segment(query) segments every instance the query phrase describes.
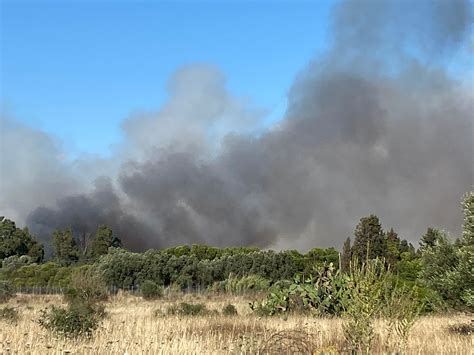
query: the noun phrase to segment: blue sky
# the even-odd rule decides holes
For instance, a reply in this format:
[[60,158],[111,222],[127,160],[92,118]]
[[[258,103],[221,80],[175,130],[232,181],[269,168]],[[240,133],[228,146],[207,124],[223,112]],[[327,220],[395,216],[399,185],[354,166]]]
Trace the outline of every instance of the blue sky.
[[67,153],[74,156],[84,152],[108,156],[110,145],[120,141],[120,123],[133,111],[157,109],[166,98],[166,83],[172,73],[180,66],[196,62],[212,63],[220,67],[227,76],[228,87],[233,94],[251,97],[256,105],[270,110],[268,122],[279,118],[285,109],[286,93],[298,71],[327,44],[329,11],[333,1],[322,1],[308,2],[243,1],[239,2],[203,2],[197,1],[175,2],[104,2],[82,1],[65,4],[60,2],[27,2],[1,1],[1,103],[7,113],[28,124],[51,133],[61,141]]

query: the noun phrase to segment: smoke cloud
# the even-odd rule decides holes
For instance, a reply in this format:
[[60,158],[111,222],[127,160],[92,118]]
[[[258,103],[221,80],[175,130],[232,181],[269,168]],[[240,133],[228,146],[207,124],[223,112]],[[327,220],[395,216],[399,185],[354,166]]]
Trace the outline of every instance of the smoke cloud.
[[[70,165],[61,162],[57,148],[46,135],[2,119],[3,134],[9,141],[3,144],[0,213],[13,212],[44,239],[55,229],[70,226],[78,233],[92,232],[101,222],[110,225],[128,248],[136,250],[187,243],[203,243],[215,245],[250,245],[304,249],[316,246],[341,246],[344,239],[349,236],[360,217],[373,213],[379,216],[385,228],[393,227],[402,237],[415,242],[428,226],[439,227],[458,233],[461,223],[460,198],[473,184],[473,96],[471,88],[447,70],[454,57],[469,45],[471,9],[468,1],[419,1],[415,3],[395,1],[346,1],[337,5],[333,14],[332,46],[325,54],[313,60],[298,75],[289,91],[287,111],[283,119],[263,133],[257,130],[265,112],[255,107],[248,99],[233,97],[226,89],[224,75],[216,68],[205,64],[181,68],[171,79],[168,86],[169,100],[159,111],[137,114],[124,121],[125,140],[110,161],[83,161]],[[93,174],[80,179],[85,164]],[[28,145],[19,147],[17,141],[27,141]]]

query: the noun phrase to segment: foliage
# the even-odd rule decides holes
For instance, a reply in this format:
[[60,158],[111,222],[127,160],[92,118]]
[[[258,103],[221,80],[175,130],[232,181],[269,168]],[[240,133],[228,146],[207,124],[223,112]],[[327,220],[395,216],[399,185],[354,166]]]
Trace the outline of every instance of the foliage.
[[66,267],[53,262],[49,262],[42,264],[30,264],[19,267],[7,268],[0,269],[0,279],[5,279],[10,280],[15,287],[68,287],[70,283],[71,275],[77,267]]
[[358,352],[368,352],[370,348],[374,335],[373,324],[374,318],[382,313],[384,302],[383,297],[388,287],[390,274],[386,269],[384,263],[379,259],[367,260],[361,264],[355,259],[351,262],[350,279],[348,290],[349,295],[348,300],[345,304],[345,310],[344,315],[347,319],[343,327],[345,337],[352,350]]
[[343,248],[341,256],[341,271],[344,272],[348,272],[350,268],[350,262],[352,258],[351,244],[351,240],[349,236],[345,241],[343,245]]
[[105,314],[104,307],[97,302],[105,300],[108,294],[106,286],[101,274],[91,266],[87,265],[76,269],[71,276],[71,281],[70,286],[65,294],[65,298],[68,304],[66,308],[53,306],[48,309],[42,310],[40,319],[38,321],[41,326],[64,337],[75,338],[83,336],[90,337],[95,329],[98,327]]
[[159,285],[156,283],[150,280],[145,280],[141,285],[140,287],[141,293],[144,299],[153,299],[157,298],[162,297],[163,293],[163,288]]
[[399,341],[399,349],[404,352],[409,334],[423,307],[423,300],[417,295],[417,288],[406,284],[394,275],[387,266],[385,260],[376,258],[371,260],[367,260],[361,264],[356,260],[351,261],[350,278],[348,285],[348,295],[344,313],[345,321],[343,328],[344,334],[349,346],[353,352],[369,352],[374,336],[374,320],[381,317],[388,321],[388,327],[389,339],[392,334],[397,334]]
[[100,225],[97,230],[91,244],[89,255],[94,258],[107,254],[110,247],[116,248],[121,247],[122,243],[120,239],[114,236],[112,230],[108,226],[104,225]]
[[27,228],[21,229],[16,227],[16,223],[0,215],[0,260],[15,255],[19,256],[26,255],[31,257],[34,262],[40,262],[44,256],[44,248],[34,237],[30,235]]
[[304,256],[304,264],[303,273],[307,274],[312,273],[315,268],[320,268],[331,263],[337,268],[339,263],[339,254],[337,250],[331,247],[326,249],[320,248],[314,248],[307,252]]
[[63,265],[69,265],[79,260],[79,249],[73,236],[72,229],[66,229],[62,231],[58,230],[54,231],[53,236],[53,246],[54,254],[59,263]]
[[391,228],[386,234],[385,236],[387,249],[386,254],[386,260],[389,265],[393,267],[397,264],[401,257],[400,244],[401,243],[400,238],[399,238],[397,233]]
[[436,229],[432,228],[428,228],[425,234],[421,237],[420,242],[420,252],[422,252],[428,248],[434,248],[440,236],[440,232]]
[[293,283],[287,287],[277,288],[272,290],[265,300],[255,302],[250,304],[251,308],[259,315],[272,315],[290,312],[309,312],[314,314],[329,315],[337,315],[342,313],[344,304],[346,303],[347,277],[334,270],[334,265],[330,264],[316,270],[316,276],[309,276],[305,278],[300,275],[296,275]]
[[170,306],[167,310],[167,315],[186,316],[199,316],[206,315],[210,313],[206,306],[202,303],[192,304],[184,302],[183,302],[178,305],[176,305]]
[[457,279],[460,284],[461,291],[460,296],[465,305],[472,311],[474,310],[474,192],[470,191],[465,197],[462,204],[464,217],[463,222],[463,228],[462,237],[458,253],[459,263],[457,271]]
[[4,308],[0,308],[0,320],[7,321],[5,322],[15,323],[18,321],[19,317],[19,313],[17,309],[12,307],[2,307]]
[[389,335],[387,341],[394,332],[398,337],[398,347],[401,352],[405,352],[408,341],[408,337],[411,330],[422,310],[423,304],[419,299],[415,288],[399,287],[396,284],[395,287],[385,287],[386,292],[384,302],[384,306],[381,314],[388,320],[388,331]]
[[108,289],[100,273],[95,269],[87,265],[79,268],[75,269],[71,276],[71,283],[65,295],[68,302],[75,302],[77,301],[89,304],[106,300],[108,297]]
[[462,203],[464,217],[462,239],[453,243],[450,241],[445,233],[431,229],[422,239],[421,258],[422,265],[419,276],[424,285],[431,288],[437,292],[447,304],[456,309],[463,309],[474,310],[474,207],[474,191],[466,194]]
[[14,291],[12,283],[8,281],[1,281],[0,279],[0,303],[2,303],[6,302],[11,298],[14,296]]
[[23,266],[33,264],[34,260],[31,256],[25,255],[17,256],[19,255],[13,255],[2,260],[2,268],[5,269],[11,269],[9,270],[17,269]]
[[54,306],[50,307],[49,309],[41,310],[41,315],[38,321],[41,326],[46,329],[64,337],[75,338],[83,336],[90,337],[95,329],[99,326],[101,319],[103,310],[98,309],[97,306],[81,302],[74,302],[69,305],[68,308],[62,308]]
[[231,304],[226,304],[228,305],[225,305],[222,311],[222,314],[226,316],[233,316],[238,314],[237,310],[235,306]]
[[[144,280],[152,280],[165,286],[176,283],[182,289],[203,289],[215,283],[220,282],[232,277],[234,282],[241,278],[250,277],[240,281],[238,287],[242,289],[251,287],[255,281],[255,288],[259,288],[257,277],[261,280],[265,279],[274,282],[285,279],[291,279],[295,273],[303,271],[304,267],[302,255],[293,251],[276,252],[268,251],[245,252],[241,254],[224,254],[213,259],[199,259],[195,254],[185,255],[188,249],[183,247],[178,256],[170,253],[168,249],[162,250],[151,250],[141,254],[133,253],[120,249],[110,250],[108,254],[101,257],[98,261],[98,267],[103,273],[108,285],[124,289],[141,284]],[[224,290],[227,283],[215,284],[216,290]],[[266,284],[260,288],[268,286]]]
[[386,257],[387,253],[387,245],[384,233],[381,225],[377,216],[371,214],[370,216],[361,218],[359,223],[356,227],[354,234],[354,242],[352,248],[352,254],[357,260],[362,261],[368,259],[373,259],[377,257]]
[[421,261],[422,265],[420,272],[420,278],[424,284],[439,293],[441,297],[453,307],[457,308],[462,306],[461,294],[463,289],[458,276],[458,271],[459,257],[456,245],[449,240],[446,234],[442,232],[438,232],[436,241],[434,246],[425,248],[422,253]]

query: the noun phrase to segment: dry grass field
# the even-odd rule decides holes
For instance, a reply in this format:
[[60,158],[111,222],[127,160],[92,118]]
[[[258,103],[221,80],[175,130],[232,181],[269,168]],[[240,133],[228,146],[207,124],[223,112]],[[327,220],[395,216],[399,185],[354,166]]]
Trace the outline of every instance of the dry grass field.
[[[325,319],[302,316],[259,318],[252,314],[248,306],[249,299],[243,297],[186,295],[166,298],[154,301],[144,301],[140,297],[121,295],[113,297],[106,305],[107,316],[92,338],[74,341],[59,338],[41,328],[37,322],[41,309],[53,304],[62,304],[62,299],[57,296],[41,296],[19,295],[8,302],[8,306],[17,307],[21,318],[15,323],[0,320],[0,354],[61,354],[66,353],[89,354],[272,354],[297,353],[340,353],[344,346],[341,319]],[[473,354],[473,335],[460,335],[449,330],[452,325],[471,322],[471,317],[464,315],[423,317],[417,321],[410,336],[406,352],[410,354]],[[209,309],[221,311],[226,304],[231,303],[235,305],[239,314],[235,316],[226,316],[215,314],[206,316],[182,317],[162,315],[168,306],[181,301],[205,303]],[[381,322],[377,325],[373,353],[389,352],[391,339],[387,339],[387,329]]]

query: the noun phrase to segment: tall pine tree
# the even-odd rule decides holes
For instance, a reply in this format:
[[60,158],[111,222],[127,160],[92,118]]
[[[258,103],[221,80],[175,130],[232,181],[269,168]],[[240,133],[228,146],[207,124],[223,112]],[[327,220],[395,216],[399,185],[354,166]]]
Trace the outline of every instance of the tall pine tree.
[[54,254],[57,259],[61,264],[68,265],[78,261],[79,257],[79,248],[78,248],[71,229],[66,229],[62,231],[58,230],[54,231],[53,236],[53,244]]
[[97,230],[90,249],[90,255],[93,257],[98,257],[107,254],[109,247],[118,247],[122,246],[120,238],[114,237],[112,230],[108,226],[104,225],[100,225]]
[[394,266],[400,259],[400,240],[397,233],[392,228],[386,233],[387,253],[387,261],[389,265]]
[[387,246],[385,234],[379,221],[378,217],[374,215],[369,215],[371,216],[361,218],[360,222],[356,227],[354,235],[354,243],[351,250],[353,255],[361,262],[365,261],[367,259],[373,259],[377,257],[387,258]]

